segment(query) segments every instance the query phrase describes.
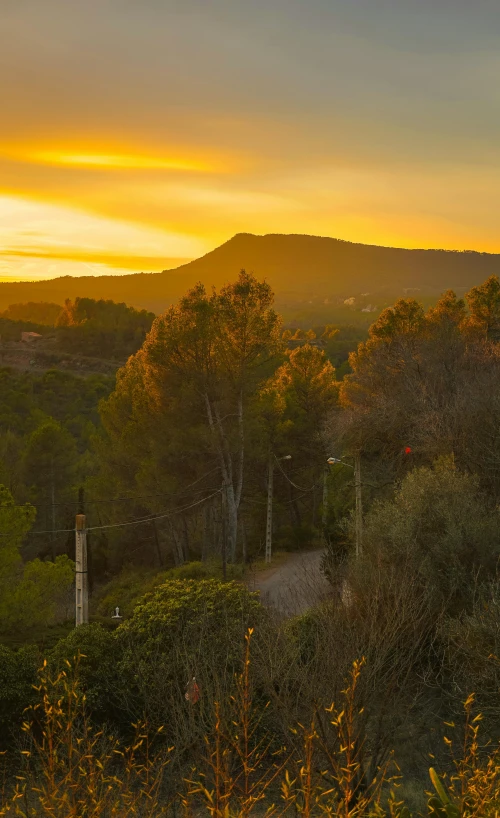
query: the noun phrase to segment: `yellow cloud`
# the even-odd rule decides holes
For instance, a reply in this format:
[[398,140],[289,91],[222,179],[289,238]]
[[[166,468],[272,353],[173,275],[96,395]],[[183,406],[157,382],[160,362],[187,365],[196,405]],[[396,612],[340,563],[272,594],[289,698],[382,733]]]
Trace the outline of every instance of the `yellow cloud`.
[[177,158],[165,158],[146,156],[119,154],[60,153],[55,151],[44,151],[26,156],[32,161],[39,162],[46,164],[109,169],[130,169],[137,170],[144,169],[208,172],[214,172],[215,168],[206,161]]
[[233,172],[242,166],[243,158],[227,154],[222,155],[211,152],[200,153],[172,148],[168,150],[167,155],[126,150],[102,148],[95,150],[79,146],[64,147],[34,148],[30,146],[7,146],[0,147],[0,157],[11,161],[57,167],[105,170],[121,170],[144,171],[156,170],[208,174]]
[[71,261],[97,265],[103,265],[114,269],[140,271],[153,271],[158,272],[164,269],[173,269],[191,261],[193,257],[168,257],[160,254],[151,256],[113,253],[105,250],[97,251],[85,251],[78,247],[56,248],[35,247],[27,250],[20,249],[1,251],[0,259],[25,259]]

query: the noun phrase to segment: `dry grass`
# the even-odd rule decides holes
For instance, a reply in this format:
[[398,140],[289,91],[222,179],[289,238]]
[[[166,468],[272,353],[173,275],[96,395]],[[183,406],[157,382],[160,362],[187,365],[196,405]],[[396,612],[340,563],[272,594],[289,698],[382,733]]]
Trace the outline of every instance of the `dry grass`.
[[[144,724],[135,725],[134,740],[125,745],[111,735],[93,728],[87,716],[85,699],[78,687],[78,663],[51,679],[45,665],[40,672],[39,704],[27,712],[23,730],[22,766],[10,787],[4,786],[0,815],[6,818],[159,818],[163,815],[220,818],[280,818],[284,816],[339,818],[411,818],[410,809],[398,798],[399,772],[392,758],[368,780],[371,765],[364,748],[362,709],[356,704],[358,684],[363,672],[363,660],[354,663],[338,706],[333,704],[312,714],[310,722],[296,727],[289,748],[276,746],[263,727],[265,708],[255,702],[250,655],[252,630],[246,636],[243,670],[236,680],[230,707],[223,710],[215,703],[215,728],[212,735],[205,737],[202,760],[177,786],[177,796],[166,800],[163,783],[169,768],[169,750],[161,746],[159,732],[152,736]],[[431,818],[500,818],[500,752],[498,747],[481,748],[479,737],[480,716],[473,713],[474,696],[470,696],[465,704],[465,736],[454,761],[454,772],[447,777],[430,770],[431,786],[426,814]],[[186,703],[196,717],[196,703]],[[453,740],[445,739],[454,754]]]

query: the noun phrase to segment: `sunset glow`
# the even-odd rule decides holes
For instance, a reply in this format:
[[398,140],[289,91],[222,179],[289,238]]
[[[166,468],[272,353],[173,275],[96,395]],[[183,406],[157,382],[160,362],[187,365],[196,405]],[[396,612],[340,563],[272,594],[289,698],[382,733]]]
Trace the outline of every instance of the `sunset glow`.
[[498,13],[492,8],[479,15],[460,0],[460,14],[451,16],[428,0],[411,6],[390,0],[382,3],[313,0],[311,5],[280,0],[244,5],[217,0],[214,7],[197,1],[129,4],[125,15],[117,1],[70,4],[57,0],[9,3],[0,11],[4,96],[0,142],[0,275],[41,277],[135,270],[157,271],[207,252],[238,232],[316,234],[375,244],[500,252],[497,215],[500,210],[500,148],[491,135],[498,132],[497,49],[490,31]]

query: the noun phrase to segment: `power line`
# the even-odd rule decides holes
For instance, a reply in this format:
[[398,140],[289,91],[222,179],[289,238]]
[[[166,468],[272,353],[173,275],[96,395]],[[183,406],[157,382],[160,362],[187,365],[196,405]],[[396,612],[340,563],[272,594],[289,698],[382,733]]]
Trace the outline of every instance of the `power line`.
[[312,491],[319,486],[316,482],[313,486],[309,488],[305,489],[301,487],[296,484],[291,480],[283,469],[278,459],[279,458],[274,457],[280,470],[283,475],[291,485],[301,492],[307,493]]
[[[91,531],[123,527],[133,525],[138,525],[149,522],[170,517],[188,510],[201,504],[211,499],[223,490],[219,489],[208,496],[184,507],[176,509],[157,515],[153,515],[122,523],[110,524],[89,527],[85,530]],[[47,534],[73,533],[75,528],[70,529],[48,530],[27,532],[27,536]],[[0,536],[5,537],[11,534],[0,532]]]

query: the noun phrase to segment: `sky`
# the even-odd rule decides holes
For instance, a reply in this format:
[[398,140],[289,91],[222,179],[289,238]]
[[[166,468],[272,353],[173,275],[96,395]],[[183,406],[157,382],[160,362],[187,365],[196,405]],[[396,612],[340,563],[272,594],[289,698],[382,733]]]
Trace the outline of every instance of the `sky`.
[[115,0],[0,0],[0,278],[29,278],[163,270],[202,255],[239,232],[315,234],[372,244],[500,252],[500,3],[496,0]]

